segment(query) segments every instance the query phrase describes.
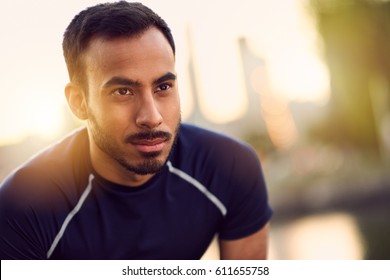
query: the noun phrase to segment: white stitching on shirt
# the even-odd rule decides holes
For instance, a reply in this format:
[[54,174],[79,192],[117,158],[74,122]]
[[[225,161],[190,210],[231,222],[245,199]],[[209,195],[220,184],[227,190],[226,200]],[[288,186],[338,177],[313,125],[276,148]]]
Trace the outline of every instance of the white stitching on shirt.
[[172,164],[169,160],[167,163],[170,172],[178,176],[191,184],[204,194],[221,212],[223,216],[226,216],[227,212],[226,208],[220,200],[213,194],[202,184],[198,181],[183,171],[172,166]]
[[92,181],[94,177],[92,174],[89,177],[89,182],[87,187],[81,196],[77,204],[74,209],[70,212],[64,221],[60,230],[56,236],[48,252],[47,253],[47,259],[49,259],[54,251],[59,242],[63,235],[69,223],[72,219],[78,212],[82,206],[89,193],[91,192],[92,188]]

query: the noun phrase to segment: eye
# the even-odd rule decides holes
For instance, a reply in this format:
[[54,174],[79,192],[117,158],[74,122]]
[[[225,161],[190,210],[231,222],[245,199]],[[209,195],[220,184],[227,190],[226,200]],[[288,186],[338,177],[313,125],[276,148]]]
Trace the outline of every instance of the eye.
[[114,89],[113,94],[118,95],[124,96],[125,95],[131,95],[133,94],[131,90],[127,88],[120,88],[115,90]]
[[160,85],[159,85],[156,90],[156,92],[159,92],[169,90],[172,86],[171,84],[165,83]]

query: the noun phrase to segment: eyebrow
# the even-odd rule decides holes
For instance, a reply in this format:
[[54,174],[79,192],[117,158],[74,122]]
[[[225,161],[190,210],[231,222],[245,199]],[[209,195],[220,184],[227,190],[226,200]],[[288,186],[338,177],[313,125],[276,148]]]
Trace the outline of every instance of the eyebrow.
[[156,85],[164,82],[170,80],[176,80],[177,78],[178,77],[174,74],[170,72],[168,72],[159,78],[153,81],[153,84]]
[[[114,76],[104,84],[103,88],[107,88],[114,85],[119,85],[133,87],[139,87],[141,86],[141,82],[127,78],[118,76]],[[167,72],[167,73],[160,77],[154,80],[153,83],[155,85],[162,83],[169,80],[176,80],[176,75],[170,72]]]

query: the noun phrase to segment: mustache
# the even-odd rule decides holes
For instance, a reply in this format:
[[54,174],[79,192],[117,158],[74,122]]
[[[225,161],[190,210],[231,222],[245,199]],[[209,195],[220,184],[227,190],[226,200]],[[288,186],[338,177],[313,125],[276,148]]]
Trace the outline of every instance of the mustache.
[[141,132],[130,135],[126,137],[125,142],[129,144],[133,143],[134,142],[145,140],[164,139],[165,141],[169,141],[172,137],[172,134],[164,131],[149,131],[147,132]]

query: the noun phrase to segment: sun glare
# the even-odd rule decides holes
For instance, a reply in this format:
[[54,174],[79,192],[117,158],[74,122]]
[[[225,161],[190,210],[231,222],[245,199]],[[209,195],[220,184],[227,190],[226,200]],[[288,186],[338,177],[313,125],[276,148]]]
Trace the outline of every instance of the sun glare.
[[27,101],[22,103],[14,104],[9,103],[10,106],[3,113],[10,118],[7,120],[3,120],[3,125],[0,137],[0,144],[9,144],[21,141],[26,137],[35,135],[45,139],[53,139],[61,131],[62,119],[62,111],[60,106],[56,100],[51,100],[42,98],[34,99],[34,101]]
[[[316,46],[313,25],[302,12],[301,0],[287,1],[282,0],[268,1],[247,0],[236,3],[219,0],[213,1],[200,0],[186,3],[173,0],[167,0],[171,5],[153,0],[147,0],[146,3],[170,23],[178,46],[177,68],[180,79],[183,117],[189,116],[196,101],[205,117],[214,123],[226,123],[239,118],[244,115],[248,107],[245,80],[238,39],[243,38],[252,43],[253,49],[265,63],[268,72],[267,77],[270,90],[284,98],[286,102],[292,100],[318,102],[323,102],[327,98],[329,79],[326,69],[315,50]],[[18,18],[26,18],[27,22],[23,24],[11,17],[0,17],[0,27],[6,43],[0,57],[1,62],[0,74],[2,87],[0,107],[0,142],[30,134],[39,134],[45,137],[51,137],[57,133],[61,122],[61,113],[59,104],[63,98],[62,89],[67,76],[61,52],[61,37],[64,29],[76,12],[99,1],[90,0],[86,2],[72,0],[62,7],[51,7],[52,13],[39,14],[41,8],[51,1],[40,1],[40,5],[28,4],[21,9],[15,2],[9,2],[9,11],[18,13]],[[190,79],[188,71],[192,58],[195,76]],[[11,32],[3,28],[8,25],[7,20],[12,20],[13,27]],[[171,6],[176,6],[182,13],[172,13]],[[197,92],[192,92],[193,88],[194,78]],[[52,26],[47,26],[46,22],[54,22]],[[188,36],[192,37],[192,43],[187,41]],[[63,8],[64,13],[56,15]],[[24,100],[27,94],[31,100]],[[207,9],[203,8],[207,2]]]
[[31,112],[31,118],[27,121],[27,125],[29,125],[31,134],[38,134],[45,138],[52,138],[56,136],[60,131],[60,127],[62,123],[62,119],[61,112],[56,106],[52,106],[49,102],[44,102],[41,104]]

